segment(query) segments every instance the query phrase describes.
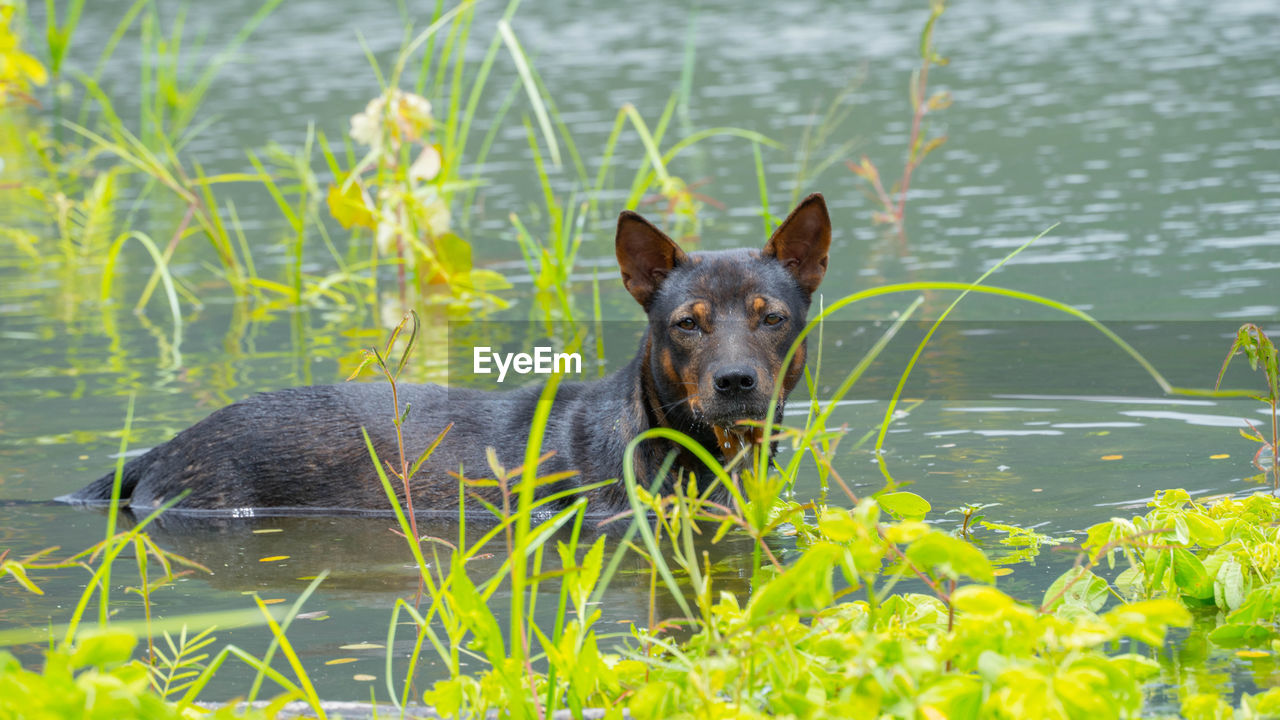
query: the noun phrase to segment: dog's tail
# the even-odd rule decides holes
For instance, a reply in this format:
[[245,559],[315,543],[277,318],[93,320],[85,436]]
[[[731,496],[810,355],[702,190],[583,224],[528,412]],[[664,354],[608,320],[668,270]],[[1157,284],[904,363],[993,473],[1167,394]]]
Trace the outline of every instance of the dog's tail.
[[[77,491],[54,498],[58,501],[71,504],[94,505],[109,503],[112,496],[116,473],[114,470]],[[120,499],[122,506],[127,503],[148,464],[149,454],[135,458],[125,463],[122,471],[120,489]]]

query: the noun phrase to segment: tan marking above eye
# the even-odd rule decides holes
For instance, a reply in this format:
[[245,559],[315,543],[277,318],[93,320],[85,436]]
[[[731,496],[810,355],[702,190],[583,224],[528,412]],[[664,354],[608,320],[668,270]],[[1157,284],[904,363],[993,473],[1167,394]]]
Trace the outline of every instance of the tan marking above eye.
[[709,332],[713,324],[710,315],[710,305],[704,300],[692,300],[677,308],[670,316],[671,325],[687,331],[698,330]]

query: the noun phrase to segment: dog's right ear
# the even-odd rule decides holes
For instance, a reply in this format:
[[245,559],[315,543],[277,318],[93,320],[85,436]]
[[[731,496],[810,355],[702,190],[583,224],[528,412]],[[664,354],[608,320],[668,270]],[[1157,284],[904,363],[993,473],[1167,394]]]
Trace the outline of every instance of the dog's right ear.
[[616,254],[624,285],[630,293],[647,311],[657,290],[671,269],[684,262],[687,256],[671,239],[637,213],[628,210],[621,213],[618,222],[616,238]]
[[811,296],[822,281],[828,266],[828,256],[831,239],[831,223],[823,196],[815,192],[803,200],[782,223],[769,240],[762,252],[766,256],[776,258],[793,276],[802,290]]

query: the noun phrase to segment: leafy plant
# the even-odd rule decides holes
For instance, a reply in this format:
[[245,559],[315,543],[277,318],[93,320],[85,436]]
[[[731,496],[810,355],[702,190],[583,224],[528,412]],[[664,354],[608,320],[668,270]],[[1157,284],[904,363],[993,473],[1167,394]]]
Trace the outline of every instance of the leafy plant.
[[[815,540],[792,566],[758,586],[744,605],[730,593],[696,595],[703,617],[692,637],[678,644],[651,634],[638,634],[637,643],[655,648],[657,654],[627,653],[616,663],[623,687],[634,691],[627,707],[636,718],[666,717],[681,711],[693,716],[898,717],[1118,717],[1137,712],[1142,703],[1142,679],[1154,675],[1159,666],[1138,654],[1108,655],[1105,644],[1126,637],[1158,646],[1168,625],[1186,624],[1190,617],[1177,603],[1161,599],[1130,605],[1082,622],[1023,605],[991,586],[991,567],[977,547],[915,521],[881,522],[878,502],[868,498],[850,510],[825,509],[819,519]],[[867,598],[840,602],[831,580],[834,573]],[[923,582],[929,593],[890,593],[887,588],[908,577]]]
[[986,517],[981,513],[988,508],[998,506],[1000,503],[969,503],[957,508],[947,510],[945,514],[959,514],[961,518],[961,525],[957,532],[959,536],[966,539],[970,537],[974,525],[982,521]]
[[[402,521],[407,513],[408,521],[406,537],[416,549],[415,556],[419,561],[419,568],[423,578],[427,578],[425,561],[421,560],[420,537],[417,528],[411,488],[411,480],[448,432],[449,426],[411,463],[404,443],[403,424],[412,408],[405,406],[402,411],[399,399],[397,382],[413,351],[419,330],[419,318],[413,311],[406,313],[390,335],[383,351],[379,352],[376,348],[363,350],[361,362],[347,379],[355,379],[368,365],[373,365],[389,384],[392,394],[392,420],[396,433],[399,468],[388,463],[387,468],[402,485],[394,491],[388,484],[389,498]],[[411,330],[400,351],[400,357],[393,370],[390,363],[391,355],[403,330],[411,322]],[[370,442],[369,447],[381,475],[383,471]],[[404,503],[404,513],[399,513],[400,502]]]
[[195,682],[205,667],[204,662],[210,655],[204,650],[216,641],[212,626],[188,637],[188,629],[184,626],[178,634],[177,640],[167,631],[162,634],[167,648],[152,649],[152,660],[148,667],[152,674],[152,684],[157,693],[167,701],[171,695],[181,692]]
[[48,81],[48,72],[40,62],[22,49],[21,37],[12,25],[19,6],[7,1],[0,4],[0,109],[9,104],[15,99],[30,104],[35,104],[35,100],[30,94],[33,85],[42,86]]
[[[369,147],[365,156],[351,169],[340,174],[328,193],[328,205],[333,216],[347,228],[359,226],[373,231],[377,253],[394,261],[400,286],[400,307],[408,308],[410,285],[427,301],[456,300],[466,303],[480,302],[501,307],[503,303],[490,292],[510,285],[494,272],[473,268],[470,244],[453,233],[449,202],[451,195],[443,186],[442,166],[446,160],[431,135],[438,124],[432,114],[432,106],[424,97],[392,87],[370,102],[364,111],[351,119],[351,136],[358,144]],[[449,163],[459,162],[460,158],[446,158]],[[409,272],[415,273],[411,283]]]
[[1280,402],[1280,369],[1278,363],[1276,346],[1260,327],[1251,322],[1241,326],[1219,372],[1215,389],[1220,388],[1223,377],[1231,360],[1238,354],[1243,354],[1248,358],[1251,370],[1261,369],[1264,375],[1267,390],[1265,395],[1254,395],[1255,399],[1265,403],[1270,407],[1272,420],[1271,437],[1269,442],[1260,431],[1250,423],[1251,433],[1241,431],[1242,436],[1261,444],[1253,459],[1254,465],[1263,471],[1264,478],[1266,470],[1260,462],[1263,451],[1269,451],[1271,458],[1271,472],[1273,480],[1273,490],[1280,490],[1280,421],[1277,414],[1277,407]]
[[1280,499],[1259,493],[1243,498],[1226,497],[1200,503],[1192,499],[1184,489],[1158,492],[1147,514],[1130,520],[1117,519],[1091,527],[1081,548],[1092,557],[1084,566],[1088,571],[1104,562],[1113,567],[1117,553],[1124,556],[1130,567],[1113,580],[1117,592],[1134,597],[1171,596],[1190,608],[1215,607],[1226,614],[1224,623],[1210,634],[1210,639],[1226,646],[1261,643],[1280,636],[1273,624],[1280,619],[1280,584],[1276,580],[1279,563],[1272,550],[1279,538]]
[[9,559],[10,548],[0,551],[0,578],[8,576],[31,593],[43,595],[43,590],[28,576],[28,571],[36,569],[44,569],[69,567],[75,564],[64,560],[52,562],[41,559],[54,552],[59,548],[53,547],[36,552],[17,560]]
[[892,224],[899,236],[905,238],[905,208],[912,175],[930,153],[947,141],[945,134],[926,139],[928,134],[924,125],[924,119],[927,114],[947,108],[951,102],[950,94],[944,91],[936,93],[926,99],[929,69],[935,65],[946,65],[948,61],[934,50],[933,35],[937,21],[945,10],[945,0],[930,0],[930,15],[921,33],[919,48],[921,60],[920,67],[912,72],[909,88],[909,96],[913,112],[906,159],[901,178],[887,191],[880,172],[875,164],[865,155],[856,164],[851,161],[846,162],[847,167],[870,188],[870,198],[881,207],[873,216],[873,222]]
[[[42,671],[38,673],[24,669],[16,658],[6,651],[0,651],[0,718],[17,720],[21,718],[51,718],[109,720],[126,717],[153,720],[179,720],[189,717],[184,710],[152,692],[147,665],[130,660],[137,641],[132,633],[117,628],[82,633],[73,643],[66,643],[45,653]],[[228,706],[210,711],[206,718],[266,718],[262,711],[237,711]]]

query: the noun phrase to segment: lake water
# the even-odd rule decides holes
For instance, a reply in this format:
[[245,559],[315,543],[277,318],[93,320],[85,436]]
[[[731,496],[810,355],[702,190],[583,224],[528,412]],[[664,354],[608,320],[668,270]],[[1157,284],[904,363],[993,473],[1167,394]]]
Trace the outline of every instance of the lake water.
[[[1027,239],[1056,227],[988,280],[988,284],[1037,293],[1086,311],[1114,327],[1177,386],[1211,387],[1237,325],[1255,321],[1280,337],[1280,47],[1274,3],[1264,0],[957,3],[939,21],[935,43],[952,64],[931,69],[930,86],[951,92],[955,104],[930,117],[929,132],[949,137],[913,176],[904,241],[875,224],[860,181],[839,162],[801,187],[795,181],[805,131],[841,96],[853,109],[815,155],[823,158],[851,139],[890,179],[898,177],[911,123],[907,87],[926,7],[887,0],[841,5],[801,0],[785,3],[646,3],[526,3],[512,22],[593,173],[619,106],[631,102],[654,124],[692,57],[691,92],[663,143],[705,127],[734,126],[762,133],[787,148],[763,152],[773,214],[785,214],[795,196],[823,191],[836,228],[824,296],[828,303],[858,289],[902,281],[971,281]],[[986,516],[1064,535],[1117,515],[1138,514],[1154,490],[1181,486],[1196,494],[1249,492],[1253,447],[1235,429],[1269,419],[1255,402],[1172,397],[1097,331],[1045,308],[988,296],[966,298],[924,353],[905,395],[925,399],[892,425],[886,444],[888,468],[941,511],[967,503],[998,503]],[[74,490],[112,466],[129,394],[137,395],[133,448],[150,447],[228,402],[258,391],[305,383],[340,381],[384,331],[374,317],[335,311],[256,313],[235,300],[209,267],[214,255],[199,236],[186,240],[174,269],[204,303],[189,305],[176,367],[168,311],[158,298],[141,317],[129,313],[151,264],[130,250],[116,308],[104,314],[97,303],[98,275],[77,275],[58,260],[52,226],[27,224],[50,248],[42,261],[0,242],[0,499],[42,500]],[[368,686],[353,675],[383,675],[381,650],[342,650],[341,645],[384,642],[389,606],[417,584],[401,541],[388,533],[385,518],[291,518],[160,525],[154,537],[214,569],[156,594],[159,613],[250,607],[246,592],[291,600],[323,568],[334,572],[306,608],[329,614],[293,633],[319,684],[338,697],[368,699]],[[286,3],[266,20],[217,79],[203,108],[212,123],[183,150],[210,173],[251,171],[244,150],[274,143],[297,149],[310,122],[336,139],[379,88],[361,43],[385,63],[401,43],[404,25],[394,2],[366,3],[359,12],[331,0]],[[521,94],[498,131],[475,206],[464,209],[478,262],[512,277],[511,309],[494,320],[519,321],[528,315],[532,294],[508,215],[540,228],[540,195],[520,114],[529,108]],[[675,161],[671,170],[717,203],[703,207],[700,248],[763,245],[752,146],[728,137],[704,141]],[[589,309],[592,271],[598,270],[606,322],[636,322],[642,314],[616,280],[611,227],[643,148],[628,129],[619,145],[620,176],[589,225],[573,293]],[[0,546],[19,556],[50,545],[79,550],[102,538],[103,515],[62,506],[0,506]],[[855,304],[824,330],[823,390],[829,391],[912,294]],[[259,186],[230,189],[263,277],[284,278],[286,229],[274,202]],[[42,599],[0,582],[0,622],[13,627],[65,620],[86,576],[52,572]],[[848,446],[876,425],[914,343],[898,342],[834,418],[850,427]],[[227,0],[192,5],[186,24],[211,50],[221,47],[260,3]],[[88,2],[69,65],[88,72],[129,1]],[[127,118],[139,102],[135,31],[106,68],[102,85]],[[621,574],[608,594],[604,624],[647,619],[647,574]],[[836,467],[864,493],[883,483],[868,446],[841,453]],[[1001,581],[1025,599],[1035,599],[1063,563],[1046,557]],[[134,227],[162,239],[171,235],[182,210],[145,207]],[[504,50],[483,106],[494,115],[517,76]],[[473,26],[473,54],[480,57],[503,8],[483,4]],[[269,639],[264,628],[219,631],[219,638],[259,652]],[[726,586],[741,587],[742,544],[722,550]],[[242,694],[248,674],[230,669],[213,695]],[[954,296],[929,292],[918,318],[936,319]],[[21,215],[22,196],[0,189],[6,223]],[[328,273],[328,254],[314,242],[306,271]],[[1226,384],[1262,388],[1242,363]],[[1226,689],[1251,690],[1253,676],[1237,667]],[[415,370],[416,377],[440,379],[439,367]],[[32,26],[43,27],[43,6],[32,6]],[[818,493],[812,482],[796,489],[802,499]],[[658,221],[663,203],[639,208]],[[130,613],[137,599],[115,595]]]

